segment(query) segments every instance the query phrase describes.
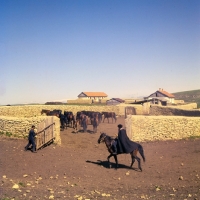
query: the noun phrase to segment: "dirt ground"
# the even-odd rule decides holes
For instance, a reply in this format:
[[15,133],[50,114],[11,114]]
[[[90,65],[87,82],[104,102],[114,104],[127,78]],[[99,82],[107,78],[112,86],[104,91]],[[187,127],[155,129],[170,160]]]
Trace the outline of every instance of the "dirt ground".
[[118,155],[119,167],[116,171],[114,164],[114,159],[111,157],[112,168],[108,169],[107,159],[108,153],[104,143],[98,145],[97,141],[101,132],[105,132],[109,135],[114,137],[117,132],[117,124],[124,124],[124,118],[118,118],[116,123],[101,123],[96,134],[92,134],[92,125],[88,126],[88,133],[82,133],[74,134],[71,128],[61,132],[62,145],[58,146],[52,144],[40,150],[35,154],[30,151],[25,152],[23,147],[27,144],[26,140],[11,139],[0,137],[0,177],[1,181],[0,192],[0,200],[19,199],[32,199],[36,200],[53,199],[76,199],[81,200],[102,199],[115,200],[127,199],[131,200],[140,199],[154,199],[159,200],[166,199],[195,200],[200,200],[200,139],[193,139],[174,141],[165,141],[147,142],[141,143],[144,149],[146,162],[141,162],[143,170],[141,173],[137,167],[137,162],[135,162],[132,169],[129,168],[131,159],[129,154]]

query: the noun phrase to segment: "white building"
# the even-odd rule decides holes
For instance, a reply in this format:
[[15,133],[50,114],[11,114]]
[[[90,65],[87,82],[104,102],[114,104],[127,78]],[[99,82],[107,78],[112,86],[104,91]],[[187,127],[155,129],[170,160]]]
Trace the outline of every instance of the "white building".
[[99,102],[103,99],[107,98],[108,96],[106,93],[102,92],[81,92],[78,96],[79,99],[86,100],[92,100],[98,102]]
[[148,100],[152,99],[152,102],[157,103],[160,101],[160,102],[164,102],[172,104],[174,104],[175,100],[175,99],[174,95],[166,91],[165,92],[162,88],[158,88],[160,89],[158,90],[147,97],[144,98]]

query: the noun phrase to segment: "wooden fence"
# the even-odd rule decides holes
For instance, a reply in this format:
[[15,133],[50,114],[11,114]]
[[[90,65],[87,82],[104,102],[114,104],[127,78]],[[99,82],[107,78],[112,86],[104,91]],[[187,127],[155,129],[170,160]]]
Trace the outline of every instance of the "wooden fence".
[[134,107],[125,107],[125,118],[127,118],[127,115],[136,115],[136,111]]
[[50,143],[55,139],[54,126],[55,124],[53,120],[53,117],[47,117],[47,119],[39,124],[38,123],[37,130],[37,135],[35,143],[36,141],[36,150],[40,149],[41,148],[42,148]]

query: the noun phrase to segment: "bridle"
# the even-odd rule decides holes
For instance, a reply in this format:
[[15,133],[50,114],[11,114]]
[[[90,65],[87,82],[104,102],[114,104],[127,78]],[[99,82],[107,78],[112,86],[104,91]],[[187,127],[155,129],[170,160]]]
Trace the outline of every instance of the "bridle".
[[100,140],[100,143],[104,141],[104,140],[107,136],[108,135],[104,135]]

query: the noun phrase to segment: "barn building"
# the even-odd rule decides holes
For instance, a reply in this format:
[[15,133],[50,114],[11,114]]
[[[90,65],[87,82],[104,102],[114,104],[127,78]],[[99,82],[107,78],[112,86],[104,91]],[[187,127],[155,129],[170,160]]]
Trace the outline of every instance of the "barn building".
[[82,92],[78,95],[78,99],[85,100],[93,100],[95,102],[101,102],[102,99],[106,99],[108,96],[106,93],[102,92]]
[[119,98],[113,98],[111,99],[106,101],[106,104],[109,105],[117,105],[121,103],[124,103],[125,101]]

